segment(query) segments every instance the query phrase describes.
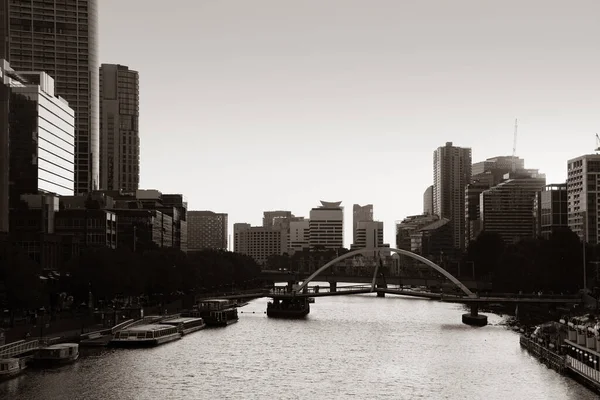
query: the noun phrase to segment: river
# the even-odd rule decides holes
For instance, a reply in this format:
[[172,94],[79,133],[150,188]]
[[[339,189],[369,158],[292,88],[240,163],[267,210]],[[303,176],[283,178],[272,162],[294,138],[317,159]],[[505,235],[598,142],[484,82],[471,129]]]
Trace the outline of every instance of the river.
[[502,326],[502,317],[489,315],[490,325],[478,329],[461,324],[462,306],[412,298],[393,297],[377,298],[374,294],[317,298],[307,319],[298,321],[268,319],[265,314],[267,299],[257,299],[240,309],[240,322],[224,328],[202,330],[176,341],[152,349],[82,349],[82,355],[76,363],[60,368],[43,371],[29,370],[22,376],[0,384],[0,399],[52,400],[57,399],[115,400],[132,399],[347,399],[596,399],[591,391],[539,363],[519,346],[518,335]]

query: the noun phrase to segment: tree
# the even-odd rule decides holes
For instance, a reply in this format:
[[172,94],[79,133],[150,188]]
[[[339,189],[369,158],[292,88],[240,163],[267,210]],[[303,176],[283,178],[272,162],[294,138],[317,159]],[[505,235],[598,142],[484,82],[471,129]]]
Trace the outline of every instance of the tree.
[[11,326],[14,321],[14,315],[17,310],[36,309],[46,304],[46,300],[41,279],[41,275],[42,271],[40,265],[38,264],[25,254],[22,249],[7,242],[0,242],[0,280],[3,284],[4,290],[4,299],[5,307],[10,311],[11,319]]
[[468,247],[466,257],[466,261],[475,263],[475,274],[477,278],[487,278],[495,272],[499,270],[500,260],[505,251],[506,247],[505,243],[501,236],[496,233],[492,233],[483,231],[474,241],[471,241]]

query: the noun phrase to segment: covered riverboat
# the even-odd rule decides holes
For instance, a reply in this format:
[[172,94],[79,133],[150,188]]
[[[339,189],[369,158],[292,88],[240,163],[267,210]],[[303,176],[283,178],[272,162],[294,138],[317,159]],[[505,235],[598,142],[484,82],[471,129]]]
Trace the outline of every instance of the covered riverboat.
[[114,338],[108,343],[112,346],[123,347],[148,347],[155,346],[179,339],[183,336],[176,326],[165,324],[148,324],[146,325],[141,325],[128,328],[115,333]]

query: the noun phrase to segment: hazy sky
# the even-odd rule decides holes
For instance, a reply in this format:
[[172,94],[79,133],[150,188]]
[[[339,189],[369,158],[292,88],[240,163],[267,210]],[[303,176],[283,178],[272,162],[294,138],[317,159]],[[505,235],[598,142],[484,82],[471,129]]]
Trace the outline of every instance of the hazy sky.
[[422,211],[422,193],[432,182],[432,152],[447,141],[473,149],[473,161],[512,153],[514,118],[519,118],[517,154],[525,159],[526,166],[546,172],[549,183],[566,180],[566,160],[595,150],[595,134],[600,128],[600,1],[596,0],[217,0],[100,0],[100,62],[124,64],[140,72],[141,187],[186,194],[190,208],[229,213],[230,222],[261,223],[263,210],[285,209],[304,217],[320,200],[343,201],[345,211],[345,244],[351,243],[351,205],[373,203],[375,218],[385,222],[385,241],[394,244],[394,221]]

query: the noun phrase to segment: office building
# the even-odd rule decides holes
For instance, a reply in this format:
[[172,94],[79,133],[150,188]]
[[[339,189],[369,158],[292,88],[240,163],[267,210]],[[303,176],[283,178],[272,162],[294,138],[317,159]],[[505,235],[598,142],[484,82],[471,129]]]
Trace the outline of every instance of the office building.
[[283,229],[288,229],[290,220],[294,215],[289,211],[285,211],[279,210],[277,211],[263,211],[263,227],[268,228],[279,227]]
[[257,227],[253,227],[249,224],[243,223],[236,223],[234,226],[234,252],[247,255],[251,257],[260,265],[266,265],[268,258],[274,255],[280,255],[284,253],[284,249],[287,247],[286,238],[280,229],[270,228],[266,228],[262,226]]
[[341,202],[329,202],[321,201],[321,207],[311,209],[309,220],[309,245],[311,250],[325,250],[327,249],[336,250],[344,247],[343,234],[343,209]]
[[74,112],[65,100],[54,95],[54,80],[44,72],[15,72],[5,60],[0,60],[0,78],[1,82],[0,97],[1,108],[0,123],[0,135],[1,139],[0,158],[2,163],[1,196],[0,204],[2,211],[0,218],[0,227],[6,229],[8,208],[22,208],[22,195],[29,194],[47,193],[61,195],[72,195],[74,190]]
[[465,250],[465,206],[464,201],[465,189],[471,178],[471,149],[458,147],[453,146],[452,142],[447,142],[445,146],[441,147],[434,151],[433,163],[434,167],[433,204],[433,213],[441,218],[449,219],[452,232],[452,243],[455,248]]
[[423,214],[427,214],[429,215],[433,214],[433,185],[431,185],[424,191],[423,198]]
[[353,243],[356,243],[357,239],[357,231],[359,222],[366,222],[373,221],[373,206],[372,204],[361,206],[358,204],[353,204]]
[[568,225],[580,238],[591,244],[596,244],[600,243],[600,227],[598,223],[598,214],[600,190],[600,154],[588,154],[567,161],[567,190],[568,212]]
[[227,250],[228,242],[228,214],[224,213],[217,213],[210,211],[187,211],[187,233],[188,251],[196,251],[209,249],[220,250]]
[[567,189],[567,183],[559,184],[546,185],[543,190],[537,193],[534,203],[534,215],[536,222],[536,236],[547,240],[554,232],[568,228],[568,212]]
[[127,190],[134,191],[139,188],[140,141],[139,136],[139,81],[138,72],[131,70],[126,66],[110,64],[102,64],[100,68],[100,188],[104,190]]
[[87,192],[99,186],[99,96],[98,33],[98,12],[96,0],[75,0],[45,1],[34,0],[14,1],[2,0],[0,4],[0,29],[5,39],[0,41],[0,59],[7,59],[15,71],[44,71],[55,79],[56,94],[66,99],[75,113],[75,193]]
[[523,239],[535,237],[534,201],[537,194],[546,184],[545,175],[537,173],[523,172],[521,173],[511,173],[505,181],[481,193],[480,202],[482,231],[496,233],[501,236],[505,243],[516,243]]
[[[524,160],[520,158],[512,156],[498,156],[479,162],[472,164],[472,172],[471,179],[465,190],[465,244],[467,245],[477,237],[481,232],[482,228],[480,214],[480,196],[482,192],[504,181],[508,173],[526,171],[524,167]],[[537,171],[531,171],[533,174]]]
[[295,217],[290,223],[289,237],[288,244],[288,252],[290,255],[296,252],[300,252],[306,250],[310,248],[310,233],[309,220],[302,217]]

